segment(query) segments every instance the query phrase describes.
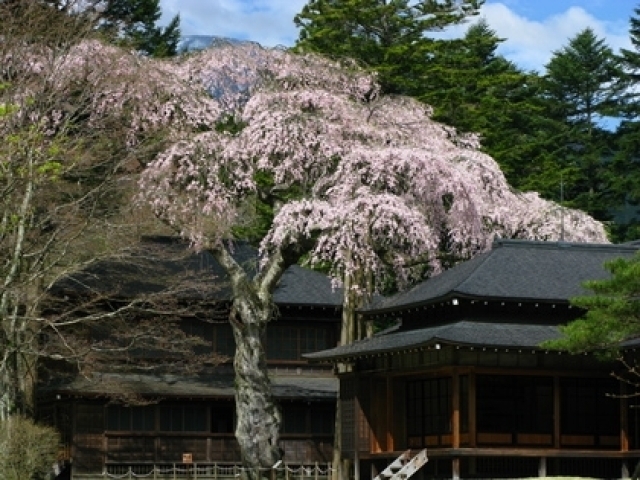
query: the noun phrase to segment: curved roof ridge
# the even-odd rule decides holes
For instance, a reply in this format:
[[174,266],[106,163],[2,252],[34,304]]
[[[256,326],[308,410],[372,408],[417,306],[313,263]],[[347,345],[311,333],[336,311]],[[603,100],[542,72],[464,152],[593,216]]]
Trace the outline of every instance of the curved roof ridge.
[[[409,290],[401,292],[389,297],[384,297],[370,306],[364,311],[373,311],[380,312],[388,309],[392,309],[399,304],[427,303],[435,298],[445,297],[458,292],[460,287],[492,254],[494,250],[489,250],[480,253],[468,260],[460,263],[440,273],[426,279],[410,288]],[[424,297],[424,302],[414,300]]]
[[520,239],[510,239],[496,238],[493,243],[493,248],[505,247],[522,248],[534,247],[538,248],[559,249],[568,248],[593,251],[594,250],[629,252],[640,250],[640,240],[618,244],[610,243],[597,243],[579,242],[557,241],[532,240]]
[[491,250],[478,255],[416,285],[410,289],[375,303],[364,311],[370,314],[385,313],[399,309],[436,303],[456,297],[494,299],[503,301],[568,302],[572,297],[590,294],[582,285],[587,280],[596,280],[610,277],[604,266],[606,262],[619,257],[630,257],[639,251],[638,246],[632,245],[555,242],[498,239],[494,243]]
[[460,346],[479,346],[491,348],[525,348],[540,349],[540,345],[545,341],[558,338],[562,335],[557,325],[544,324],[531,324],[514,321],[507,321],[497,318],[493,319],[469,317],[465,317],[455,322],[429,326],[418,329],[401,331],[361,340],[353,343],[303,355],[307,359],[314,361],[332,361],[348,358],[355,358],[370,355],[425,347],[439,343]]

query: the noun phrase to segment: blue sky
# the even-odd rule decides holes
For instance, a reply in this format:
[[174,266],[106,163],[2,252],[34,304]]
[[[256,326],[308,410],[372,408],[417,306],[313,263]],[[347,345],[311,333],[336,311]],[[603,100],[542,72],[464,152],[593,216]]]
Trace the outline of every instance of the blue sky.
[[[628,32],[629,20],[634,8],[640,7],[640,0],[487,0],[481,14],[498,35],[506,40],[501,47],[501,53],[523,68],[541,70],[548,61],[553,51],[565,46],[570,38],[586,27],[590,27],[616,51],[620,48],[630,48]],[[187,34],[217,35],[256,41],[266,46],[292,45],[297,37],[297,30],[293,23],[293,18],[302,8],[307,0],[160,0],[164,22],[179,12],[181,16],[182,33]],[[463,32],[467,27],[462,27],[450,35]]]

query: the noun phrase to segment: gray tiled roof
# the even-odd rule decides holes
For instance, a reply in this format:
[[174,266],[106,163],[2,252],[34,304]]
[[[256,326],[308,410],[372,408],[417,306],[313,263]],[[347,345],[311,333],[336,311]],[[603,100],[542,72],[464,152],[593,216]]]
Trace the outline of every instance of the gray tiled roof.
[[607,261],[619,257],[630,257],[639,249],[635,245],[589,244],[511,240],[500,240],[495,242],[492,250],[477,256],[421,283],[407,291],[378,301],[367,310],[374,312],[390,311],[413,305],[427,304],[455,296],[469,298],[502,299],[520,301],[567,301],[571,298],[589,293],[581,286],[585,280],[606,278],[609,274],[602,266]]
[[527,348],[536,349],[544,341],[557,338],[561,335],[557,326],[550,325],[511,323],[496,321],[489,321],[485,318],[480,319],[467,318],[453,323],[425,328],[376,336],[347,345],[305,355],[310,360],[332,361],[351,358],[365,355],[404,350],[439,343],[466,346],[476,346],[506,348]]
[[[194,375],[190,376],[164,374],[160,375],[129,373],[105,373],[97,374],[91,381],[83,377],[78,377],[73,381],[44,389],[56,393],[68,393],[101,396],[105,395],[105,385],[114,385],[111,393],[133,393],[137,395],[167,398],[179,397],[206,398],[234,398],[234,376],[229,374]],[[337,379],[330,375],[318,376],[294,375],[296,374],[280,375],[270,374],[274,396],[279,400],[288,399],[324,400],[335,399],[337,391]]]
[[322,305],[342,307],[342,289],[333,286],[330,279],[327,275],[295,265],[289,267],[280,280],[274,294],[274,300],[277,304],[314,305]]
[[[53,293],[59,295],[71,291],[79,293],[95,291],[104,292],[126,297],[137,294],[159,292],[179,281],[190,282],[193,288],[180,290],[185,297],[211,301],[225,301],[232,297],[226,274],[222,268],[208,252],[193,252],[188,249],[188,244],[173,237],[146,237],[140,244],[138,248],[130,252],[125,252],[120,256],[98,262],[78,273],[65,278],[54,286]],[[332,287],[330,278],[324,274],[294,265],[285,272],[274,292],[274,299],[277,304],[340,307],[342,303],[342,289]],[[233,256],[251,275],[255,270],[258,256],[256,248],[242,242],[238,242],[234,245]]]

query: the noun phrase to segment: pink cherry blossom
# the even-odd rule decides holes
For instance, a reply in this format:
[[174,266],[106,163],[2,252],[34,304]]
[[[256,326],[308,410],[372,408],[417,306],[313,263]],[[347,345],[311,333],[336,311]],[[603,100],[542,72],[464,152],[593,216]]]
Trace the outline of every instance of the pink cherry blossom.
[[[153,212],[199,249],[207,249],[226,270],[234,293],[230,316],[235,342],[237,437],[246,467],[270,468],[277,460],[279,414],[273,402],[261,338],[274,313],[272,293],[287,266],[303,257],[311,264],[329,265],[334,281],[345,285],[341,341],[350,341],[363,333],[352,312],[359,302],[393,271],[400,284],[442,268],[442,251],[464,258],[486,249],[495,235],[551,240],[606,241],[604,226],[583,213],[564,209],[535,195],[512,191],[495,161],[478,150],[478,139],[432,121],[430,108],[410,98],[381,96],[373,76],[351,65],[312,56],[300,56],[252,45],[222,45],[172,64],[174,74],[197,91],[209,90],[219,109],[211,107],[212,116],[235,124],[236,129],[190,129],[188,122],[177,122],[172,145],[156,157],[141,174],[139,200],[151,206]],[[238,228],[260,218],[259,207],[266,203],[273,207],[273,217],[259,245],[263,259],[255,276],[234,260],[229,244]]]
[[[458,135],[454,129],[432,121],[429,107],[409,98],[379,96],[374,77],[352,66],[346,66],[314,56],[297,56],[281,50],[268,50],[251,44],[223,46],[190,56],[179,68],[190,79],[199,78],[203,88],[214,90],[223,107],[246,126],[236,135],[206,132],[188,135],[159,156],[144,173],[141,181],[142,197],[152,205],[155,212],[200,247],[220,245],[222,240],[232,237],[232,229],[253,197],[271,192],[260,192],[255,177],[260,172],[272,175],[276,189],[298,188],[302,196],[281,206],[261,246],[265,255],[305,240],[314,239],[308,258],[311,263],[330,262],[337,279],[360,269],[380,274],[391,266],[401,278],[409,278],[416,259],[423,259],[434,272],[440,268],[438,249],[443,239],[458,255],[469,256],[488,247],[494,235],[550,240],[607,241],[603,226],[581,212],[566,210],[535,195],[512,191],[495,161],[479,151],[476,137]],[[231,97],[224,93],[235,84]]]

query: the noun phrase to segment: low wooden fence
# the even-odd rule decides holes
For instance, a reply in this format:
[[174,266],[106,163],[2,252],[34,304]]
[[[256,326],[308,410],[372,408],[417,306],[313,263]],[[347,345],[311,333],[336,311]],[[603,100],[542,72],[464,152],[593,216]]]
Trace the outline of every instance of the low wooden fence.
[[[136,479],[171,480],[175,479],[186,480],[238,480],[244,468],[235,464],[203,463],[194,463],[192,464],[161,464],[157,465],[143,464],[109,464],[101,474],[73,474],[73,480],[122,479]],[[331,464],[316,464],[310,465],[298,465],[282,464],[274,468],[261,471],[261,477],[276,480],[330,480],[332,473]]]

